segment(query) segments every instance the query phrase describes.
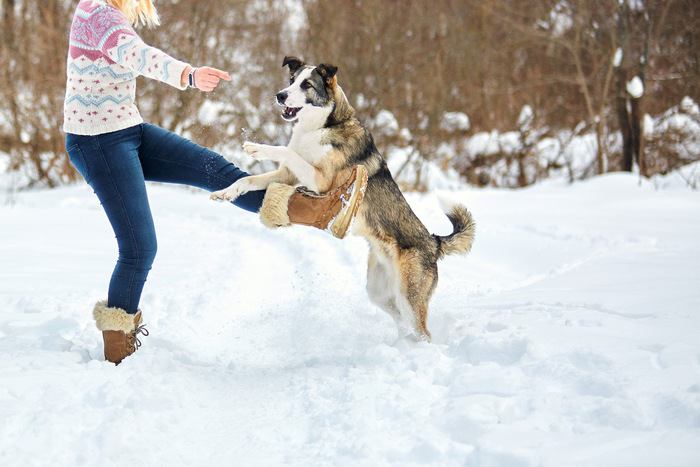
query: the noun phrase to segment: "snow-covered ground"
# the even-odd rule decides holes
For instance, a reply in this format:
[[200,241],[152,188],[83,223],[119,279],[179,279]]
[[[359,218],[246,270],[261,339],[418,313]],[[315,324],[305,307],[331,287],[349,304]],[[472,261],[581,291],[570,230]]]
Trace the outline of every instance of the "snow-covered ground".
[[[92,304],[103,297],[116,253],[112,232],[92,191],[85,186],[17,193],[9,206],[0,192],[0,466],[157,465],[576,466],[699,466],[700,462],[700,193],[682,189],[660,191],[630,175],[612,174],[570,186],[550,182],[522,191],[470,190],[447,194],[471,207],[479,225],[472,255],[448,258],[440,264],[440,283],[431,305],[432,344],[397,343],[393,321],[369,302],[364,292],[367,249],[362,239],[337,240],[306,227],[267,232],[251,214],[209,201],[205,193],[164,186],[149,186],[159,239],[159,253],[141,304],[151,333],[138,353],[117,368],[102,361],[100,337],[89,316]],[[410,203],[433,232],[450,230],[434,195],[410,195]]]

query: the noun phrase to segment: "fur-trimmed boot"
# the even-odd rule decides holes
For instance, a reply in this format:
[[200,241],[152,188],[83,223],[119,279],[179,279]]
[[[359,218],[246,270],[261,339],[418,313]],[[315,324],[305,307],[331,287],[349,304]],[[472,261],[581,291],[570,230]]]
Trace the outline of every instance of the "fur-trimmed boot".
[[276,183],[271,184],[268,188],[259,214],[263,224],[270,228],[274,228],[296,224],[311,226],[327,231],[336,237],[342,239],[345,235],[361,204],[366,190],[368,178],[367,169],[362,165],[358,165],[353,170],[349,178],[336,188],[321,196],[303,187],[296,188],[292,186]]
[[102,331],[104,343],[104,354],[106,360],[118,365],[122,360],[132,354],[140,347],[141,343],[137,336],[138,334],[142,334],[147,337],[149,333],[141,323],[142,315],[140,310],[135,314],[130,314],[120,308],[112,307],[108,307],[106,301],[101,301],[96,304],[93,311],[93,315],[98,330]]

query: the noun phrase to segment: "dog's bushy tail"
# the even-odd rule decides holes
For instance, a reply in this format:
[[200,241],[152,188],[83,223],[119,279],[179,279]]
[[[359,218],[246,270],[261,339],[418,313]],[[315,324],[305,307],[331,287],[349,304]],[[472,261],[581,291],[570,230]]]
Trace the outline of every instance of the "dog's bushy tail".
[[476,224],[469,210],[464,206],[457,204],[450,204],[441,198],[441,204],[444,211],[453,226],[453,232],[446,236],[433,235],[437,239],[439,257],[454,254],[466,254],[471,250],[474,239]]

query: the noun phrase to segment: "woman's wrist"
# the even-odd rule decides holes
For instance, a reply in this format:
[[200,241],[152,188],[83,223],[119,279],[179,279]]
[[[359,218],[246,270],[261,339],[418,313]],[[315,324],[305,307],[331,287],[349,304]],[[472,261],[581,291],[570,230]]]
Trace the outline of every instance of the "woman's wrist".
[[190,73],[194,71],[194,67],[187,65],[189,66],[186,66],[182,73],[181,78],[181,86],[184,87],[188,87],[189,83],[189,77]]

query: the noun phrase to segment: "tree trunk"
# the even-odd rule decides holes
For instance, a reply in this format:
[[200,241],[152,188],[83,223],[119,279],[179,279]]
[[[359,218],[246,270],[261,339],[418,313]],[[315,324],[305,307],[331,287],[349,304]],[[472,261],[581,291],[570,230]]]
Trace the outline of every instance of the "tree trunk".
[[[634,120],[637,116],[638,109],[633,109],[630,98],[626,88],[630,76],[629,71],[633,64],[633,54],[629,34],[629,8],[626,2],[620,2],[618,10],[617,23],[619,42],[619,47],[622,53],[622,60],[617,63],[616,76],[616,110],[622,141],[622,153],[621,170],[631,172],[633,168],[635,157],[635,142],[640,135],[635,130]],[[640,124],[636,123],[637,130]]]
[[623,68],[618,68],[617,73],[617,85],[616,108],[618,120],[622,141],[622,153],[621,170],[631,172],[633,167],[634,160],[633,143],[633,133],[628,105],[628,100],[625,87],[627,74]]
[[642,137],[641,120],[641,97],[639,98],[629,98],[631,112],[629,116],[630,136],[629,142],[631,146],[630,151],[631,149],[632,156],[640,168],[640,174],[644,175],[642,167],[641,141]]

